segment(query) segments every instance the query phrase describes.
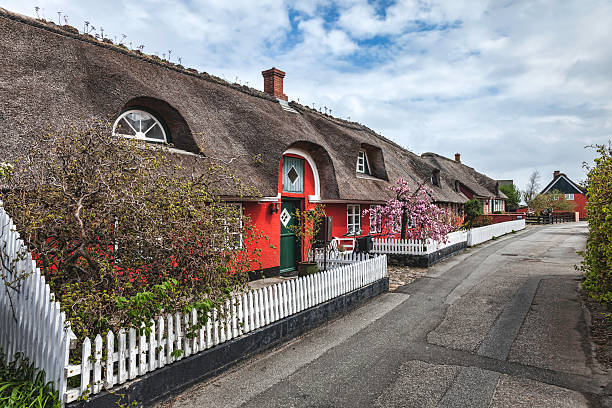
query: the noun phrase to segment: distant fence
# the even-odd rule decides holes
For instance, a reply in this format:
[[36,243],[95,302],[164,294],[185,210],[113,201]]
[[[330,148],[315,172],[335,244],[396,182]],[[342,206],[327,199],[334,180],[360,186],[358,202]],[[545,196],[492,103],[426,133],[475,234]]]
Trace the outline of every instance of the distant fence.
[[552,214],[536,216],[538,215],[527,215],[525,219],[527,224],[549,224],[571,222],[576,222],[576,217],[575,213],[566,213],[556,214]]
[[511,221],[475,228],[469,230],[467,242],[467,246],[473,246],[500,236],[515,231],[521,230],[525,228],[525,219]]
[[[359,255],[343,261],[351,261],[329,270],[236,295],[226,302],[223,308],[213,310],[206,316],[199,316],[193,309],[190,313],[161,316],[152,322],[149,335],[133,328],[121,329],[116,333],[109,331],[105,336],[97,335],[94,339],[85,338],[73,357],[82,363],[75,365],[69,364],[70,350],[77,347],[76,340],[58,302],[54,302],[48,285],[26,249],[10,218],[0,206],[0,247],[2,251],[2,272],[10,283],[25,271],[28,275],[18,283],[0,284],[0,345],[10,360],[15,352],[24,352],[36,366],[45,371],[47,381],[51,381],[65,404],[74,401],[81,396],[95,394],[184,358],[260,328],[281,319],[368,285],[387,276],[387,256],[379,256],[361,260]],[[206,317],[206,323],[188,336],[189,330]],[[70,382],[78,388],[67,388],[68,378],[78,377]]]
[[525,219],[520,220],[509,221],[477,228],[466,231],[456,231],[448,234],[446,242],[441,241],[425,240],[406,240],[390,238],[374,238],[374,247],[372,252],[378,254],[401,255],[428,256],[451,246],[465,242],[467,246],[473,246],[499,236],[515,231],[521,230],[525,228]]

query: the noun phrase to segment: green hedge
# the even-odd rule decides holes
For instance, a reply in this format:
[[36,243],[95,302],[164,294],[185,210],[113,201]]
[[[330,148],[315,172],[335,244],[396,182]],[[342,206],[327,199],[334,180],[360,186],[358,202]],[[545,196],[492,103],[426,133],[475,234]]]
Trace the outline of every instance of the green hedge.
[[583,254],[584,260],[582,264],[578,269],[583,271],[585,275],[583,286],[591,297],[605,304],[612,304],[612,146],[598,146],[599,157],[595,158],[595,166],[591,168],[588,174],[588,187],[587,191],[588,201],[586,206],[589,229],[586,250]]

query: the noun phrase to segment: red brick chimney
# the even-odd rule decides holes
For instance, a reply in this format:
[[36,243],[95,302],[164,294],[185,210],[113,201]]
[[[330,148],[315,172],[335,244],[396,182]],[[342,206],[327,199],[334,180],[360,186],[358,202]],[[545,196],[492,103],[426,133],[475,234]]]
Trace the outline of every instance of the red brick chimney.
[[460,157],[460,153],[456,153],[455,156],[455,160],[457,163],[461,163]]
[[274,67],[261,73],[264,78],[264,92],[271,95],[275,97],[283,100],[288,101],[288,97],[283,93],[283,79],[286,73]]
[[553,174],[553,179],[555,179],[560,175],[560,171],[559,170],[555,170]]

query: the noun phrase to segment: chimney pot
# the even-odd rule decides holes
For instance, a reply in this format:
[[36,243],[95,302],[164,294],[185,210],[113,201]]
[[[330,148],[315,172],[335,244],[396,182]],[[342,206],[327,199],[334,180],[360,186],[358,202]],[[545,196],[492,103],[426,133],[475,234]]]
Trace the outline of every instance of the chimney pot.
[[273,96],[279,99],[284,99],[282,100],[288,101],[288,97],[283,93],[283,79],[286,73],[274,67],[268,70],[262,71],[262,75],[264,78],[264,92]]
[[553,174],[553,178],[555,179],[560,175],[560,171],[559,170],[555,170]]
[[459,163],[461,163],[460,157],[460,153],[456,153],[455,156],[455,161]]

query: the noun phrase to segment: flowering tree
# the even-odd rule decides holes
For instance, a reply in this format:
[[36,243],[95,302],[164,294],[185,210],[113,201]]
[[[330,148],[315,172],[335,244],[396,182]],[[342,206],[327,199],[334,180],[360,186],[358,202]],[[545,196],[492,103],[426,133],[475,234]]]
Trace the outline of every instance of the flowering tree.
[[369,215],[371,220],[376,220],[381,223],[382,230],[390,234],[400,234],[401,239],[432,239],[436,241],[446,241],[446,235],[454,229],[450,222],[448,213],[434,204],[432,195],[433,191],[421,184],[415,191],[411,191],[405,180],[399,179],[395,186],[388,187],[395,193],[395,197],[387,201],[386,205],[380,205],[373,208],[364,210],[364,215]]

